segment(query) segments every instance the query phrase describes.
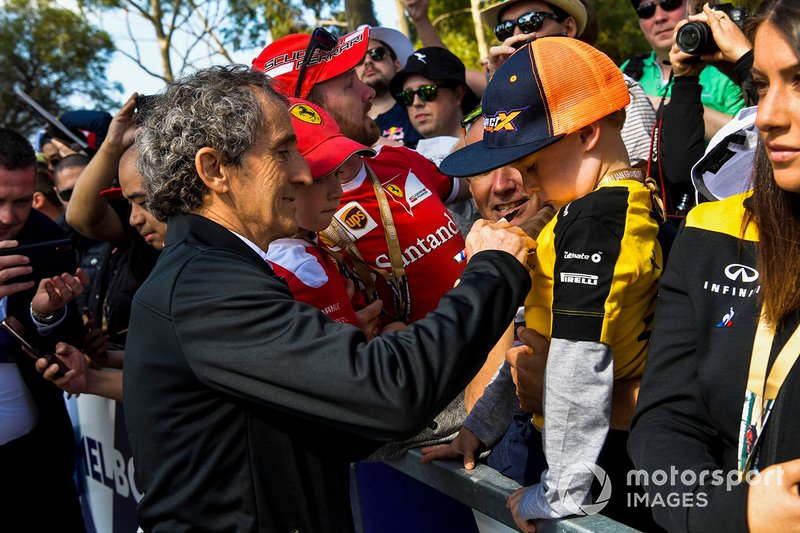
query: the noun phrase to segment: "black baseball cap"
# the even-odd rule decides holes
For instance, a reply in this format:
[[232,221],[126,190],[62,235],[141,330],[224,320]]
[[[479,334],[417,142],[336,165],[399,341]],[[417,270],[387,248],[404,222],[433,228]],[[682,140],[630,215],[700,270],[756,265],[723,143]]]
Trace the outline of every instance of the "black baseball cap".
[[390,94],[395,95],[403,91],[403,84],[409,75],[418,74],[435,82],[454,82],[458,85],[465,86],[466,92],[461,104],[462,110],[465,114],[474,108],[481,101],[466,83],[466,69],[462,61],[447,49],[439,47],[425,47],[414,52],[407,59],[406,66],[393,77],[390,83]]

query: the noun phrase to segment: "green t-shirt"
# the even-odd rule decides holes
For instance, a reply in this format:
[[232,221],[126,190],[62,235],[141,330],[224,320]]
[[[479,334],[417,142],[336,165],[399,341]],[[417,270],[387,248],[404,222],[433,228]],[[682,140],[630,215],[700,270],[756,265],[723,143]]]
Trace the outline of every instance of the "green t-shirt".
[[[741,89],[731,79],[716,68],[710,65],[704,68],[699,77],[699,82],[702,87],[701,100],[703,105],[729,115],[735,115],[745,104]],[[667,97],[671,96],[672,83],[664,85],[661,76],[661,70],[656,60],[654,51],[643,61],[643,74],[639,82],[646,93],[655,96],[663,96],[665,88]],[[627,60],[620,68],[624,71],[630,60]]]

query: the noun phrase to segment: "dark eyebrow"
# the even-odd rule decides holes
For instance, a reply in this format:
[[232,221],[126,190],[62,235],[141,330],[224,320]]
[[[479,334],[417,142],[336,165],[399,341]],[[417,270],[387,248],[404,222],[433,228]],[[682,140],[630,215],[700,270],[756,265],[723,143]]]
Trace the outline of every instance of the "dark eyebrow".
[[296,143],[297,138],[294,132],[290,131],[285,134],[281,137],[275,142],[274,147],[275,148],[288,144]]
[[[800,69],[800,61],[798,61],[778,70],[778,72],[783,75],[790,74]],[[766,77],[763,72],[753,66],[751,69],[752,74],[754,74]]]
[[139,192],[137,191],[125,197],[129,200],[134,200],[138,199],[143,198],[146,196],[144,192]]

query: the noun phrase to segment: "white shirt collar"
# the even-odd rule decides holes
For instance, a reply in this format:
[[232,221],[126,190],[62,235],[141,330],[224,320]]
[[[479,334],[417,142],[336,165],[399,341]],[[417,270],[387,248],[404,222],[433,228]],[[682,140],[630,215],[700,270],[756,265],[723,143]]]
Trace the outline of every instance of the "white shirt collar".
[[261,248],[251,241],[245,237],[231,230],[228,230],[239,238],[260,256],[263,260],[267,261],[267,256],[266,252],[261,249]]
[[344,193],[352,191],[360,187],[366,177],[366,168],[362,160],[362,165],[360,170],[354,178],[347,182],[342,184],[342,189]]

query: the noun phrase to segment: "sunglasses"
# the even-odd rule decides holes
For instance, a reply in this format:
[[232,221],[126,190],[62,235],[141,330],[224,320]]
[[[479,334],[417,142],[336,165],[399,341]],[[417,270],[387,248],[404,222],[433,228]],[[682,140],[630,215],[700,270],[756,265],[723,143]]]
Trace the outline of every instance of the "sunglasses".
[[400,92],[395,95],[395,99],[403,106],[408,107],[413,106],[415,94],[419,97],[422,102],[430,102],[435,101],[438,96],[439,88],[448,88],[448,86],[443,84],[428,84],[421,86],[415,90],[405,90]]
[[366,54],[370,57],[372,61],[378,62],[383,60],[389,52],[388,47],[380,46],[367,50]]
[[71,196],[73,192],[73,188],[68,188],[70,189],[60,189],[56,191],[58,196],[61,200],[65,202],[69,202],[71,198]]
[[671,12],[679,8],[683,5],[683,0],[655,0],[647,2],[640,3],[636,10],[637,15],[641,19],[648,19],[654,16],[656,11],[656,7],[659,6],[666,12]]
[[507,21],[501,22],[495,26],[494,31],[497,38],[501,42],[513,36],[515,27],[519,27],[522,32],[526,34],[532,33],[541,30],[544,24],[544,20],[549,18],[558,22],[565,20],[565,17],[548,12],[542,12],[532,11],[522,15],[515,21]]
[[461,122],[462,134],[462,138],[466,139],[467,133],[471,126],[478,118],[482,117],[483,113],[482,108],[482,104],[478,104],[478,106],[471,111],[465,115]]
[[331,33],[323,28],[317,28],[313,31],[299,71],[294,97],[300,98],[302,84],[304,80],[307,68],[315,51],[320,50],[326,52],[333,50],[337,43],[337,38]]

